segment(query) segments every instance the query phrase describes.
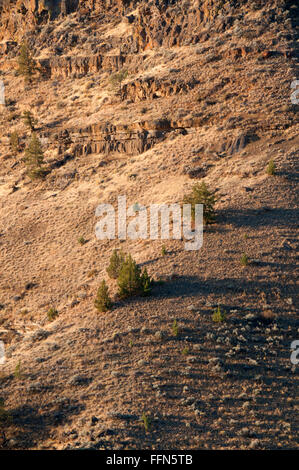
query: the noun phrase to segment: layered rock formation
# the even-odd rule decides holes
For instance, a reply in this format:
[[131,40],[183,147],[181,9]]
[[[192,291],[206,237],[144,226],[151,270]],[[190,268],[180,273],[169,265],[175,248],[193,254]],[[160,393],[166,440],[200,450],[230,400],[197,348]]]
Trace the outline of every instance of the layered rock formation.
[[165,139],[170,132],[183,133],[190,132],[201,124],[201,120],[197,118],[193,119],[179,121],[161,120],[135,122],[129,125],[95,124],[84,129],[80,129],[78,133],[72,133],[73,144],[75,142],[75,155],[86,155],[92,153],[102,154],[117,153],[124,153],[130,155],[136,155],[144,152]]

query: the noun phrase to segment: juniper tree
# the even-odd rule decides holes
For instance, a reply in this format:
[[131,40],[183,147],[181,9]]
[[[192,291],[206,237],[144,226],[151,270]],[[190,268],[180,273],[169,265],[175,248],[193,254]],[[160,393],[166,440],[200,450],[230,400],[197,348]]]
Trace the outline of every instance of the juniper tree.
[[141,276],[141,270],[133,259],[131,255],[128,256],[122,265],[119,273],[118,280],[119,293],[120,297],[125,298],[134,295],[140,294],[142,289]]
[[276,174],[276,166],[273,160],[274,159],[271,159],[268,164],[267,169],[267,171],[266,169],[268,175],[273,176]]
[[127,78],[128,74],[128,70],[121,70],[121,71],[114,74],[110,77],[110,82],[113,87],[113,88],[117,90],[119,95],[121,95],[122,91],[122,82]]
[[35,130],[35,126],[37,125],[37,120],[35,119],[30,111],[24,111],[23,114],[22,118],[26,126],[29,127],[30,130],[33,131]]
[[119,275],[120,271],[120,270],[125,259],[125,255],[122,250],[118,251],[119,250],[114,250],[112,254],[110,259],[110,263],[106,271],[111,279],[117,279]]
[[152,281],[148,274],[147,269],[145,268],[141,276],[141,284],[142,290],[141,294],[145,296],[150,295],[151,291]]
[[96,298],[94,304],[96,308],[99,312],[105,312],[111,309],[112,305],[112,302],[109,293],[108,287],[105,281],[106,280],[103,280],[98,290]]
[[10,146],[13,151],[17,153],[19,150],[19,136],[17,132],[18,131],[13,131],[10,136]]
[[218,308],[215,310],[214,311],[212,318],[213,322],[218,323],[224,322],[226,320],[226,316],[225,313],[222,313],[219,305]]
[[146,268],[142,273],[140,268],[130,254],[124,261],[121,267],[118,278],[118,286],[119,288],[118,293],[121,298],[129,297],[135,295],[150,295],[152,282],[148,274]]
[[18,74],[24,76],[26,84],[27,83],[31,83],[34,75],[35,75],[37,68],[35,60],[32,57],[27,43],[23,43],[21,46],[18,58]]
[[53,321],[59,316],[59,312],[58,311],[55,307],[51,307],[48,311],[47,313],[47,317],[49,321]]
[[206,225],[211,224],[215,221],[215,210],[214,205],[215,207],[216,198],[213,192],[209,191],[209,190],[204,182],[200,183],[202,184],[197,184],[193,186],[191,194],[185,195],[183,200],[184,204],[191,204],[191,213],[193,220],[195,216],[195,204],[203,204],[203,220]]
[[178,337],[179,333],[178,323],[176,319],[173,321],[172,330],[175,337]]
[[45,173],[43,166],[43,153],[41,143],[36,134],[33,132],[30,142],[28,146],[25,150],[25,161],[27,168],[27,172],[29,176],[33,179],[43,177]]

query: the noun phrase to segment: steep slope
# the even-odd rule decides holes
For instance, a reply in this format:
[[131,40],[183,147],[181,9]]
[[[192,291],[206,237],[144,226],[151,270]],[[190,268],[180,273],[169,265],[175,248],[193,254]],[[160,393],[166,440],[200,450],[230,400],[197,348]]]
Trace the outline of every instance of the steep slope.
[[[5,86],[6,104],[1,108],[0,123],[0,227],[1,259],[0,298],[0,338],[6,345],[7,359],[1,377],[1,393],[14,420],[3,437],[3,448],[187,448],[295,448],[298,444],[293,427],[296,404],[297,371],[290,361],[290,343],[298,337],[296,294],[298,143],[298,105],[291,103],[291,84],[298,76],[298,8],[294,1],[152,1],[64,1],[5,1],[0,8],[0,77]],[[128,204],[178,203],[197,181],[205,181],[217,194],[217,223],[204,232],[204,247],[198,252],[184,251],[184,241],[119,240],[99,241],[95,236],[96,208],[99,203],[116,203],[118,195],[126,195]],[[114,295],[117,285],[105,274],[111,252],[117,246],[130,253],[156,279],[163,278],[165,283],[154,288],[152,297],[116,302],[113,310],[100,316],[92,305],[100,282],[104,277]],[[22,113],[29,109],[39,121],[35,129],[43,145],[48,173],[44,181],[32,182],[27,176],[23,156],[30,134],[22,119]],[[37,78],[30,86],[15,72],[21,42],[26,40],[39,67]],[[215,324],[211,317],[218,304],[226,314],[226,323]],[[17,155],[10,147],[11,132],[18,131],[21,150]],[[152,420],[151,433],[144,433],[140,417],[144,411]],[[272,158],[275,162],[278,174],[269,177],[265,169]],[[50,323],[46,312],[54,305],[60,316]],[[174,336],[172,326],[174,319],[178,320],[179,336]],[[243,268],[240,261],[245,252],[251,263]],[[166,244],[167,256],[161,256],[161,245]],[[83,236],[87,243],[81,245],[77,240]],[[13,374],[18,363],[21,371]]]

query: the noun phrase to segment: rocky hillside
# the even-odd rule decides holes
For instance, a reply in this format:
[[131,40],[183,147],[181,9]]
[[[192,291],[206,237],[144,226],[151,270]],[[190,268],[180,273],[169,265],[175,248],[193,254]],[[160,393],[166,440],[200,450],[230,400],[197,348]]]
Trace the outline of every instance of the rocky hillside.
[[[296,270],[298,255],[298,104],[291,99],[291,85],[298,77],[298,4],[287,0],[154,0],[0,0],[0,78],[5,88],[5,104],[0,105],[0,340],[5,343],[6,361],[0,368],[0,395],[10,419],[3,424],[0,404],[0,447],[14,449],[270,449],[299,447],[296,427],[298,368],[290,360],[292,341],[299,339]],[[204,246],[198,251],[185,251],[183,240],[98,240],[95,235],[96,207],[101,203],[116,204],[118,195],[126,195],[128,204],[179,203],[195,184],[203,182],[216,194],[216,223],[204,229]],[[117,295],[117,285],[105,272],[114,248],[123,248],[155,281],[151,296],[121,300]],[[25,158],[32,132],[23,115],[30,110],[35,121],[33,127],[43,148],[45,177],[34,181],[28,176]],[[105,313],[98,313],[93,304],[101,280],[106,279],[115,306]],[[37,66],[33,79],[27,83],[19,72],[19,59],[24,43]],[[213,322],[213,314],[218,306],[225,320]],[[277,170],[271,175],[266,172],[270,160]],[[151,422],[147,432],[141,415]],[[55,310],[59,316],[50,319],[49,309]],[[18,139],[17,146],[12,145],[12,135]]]

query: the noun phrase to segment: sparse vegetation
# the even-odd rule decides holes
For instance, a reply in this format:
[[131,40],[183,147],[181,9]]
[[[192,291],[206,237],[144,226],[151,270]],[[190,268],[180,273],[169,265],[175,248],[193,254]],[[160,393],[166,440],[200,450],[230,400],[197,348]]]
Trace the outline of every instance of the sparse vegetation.
[[216,310],[214,312],[212,318],[213,322],[218,323],[224,322],[226,320],[226,316],[225,313],[222,313],[219,305]]
[[35,119],[30,111],[24,111],[22,117],[23,120],[25,125],[33,132],[35,129],[36,124],[37,126],[37,120]]
[[149,295],[151,288],[152,281],[149,277],[146,268],[141,274],[141,271],[137,264],[133,259],[131,255],[128,255],[122,265],[119,273],[118,280],[118,286],[119,288],[118,293],[121,298],[125,298],[130,297],[136,295]]
[[99,272],[95,269],[90,270],[87,274],[87,277],[90,278],[94,277]]
[[120,96],[122,92],[122,85],[123,81],[127,78],[128,74],[128,70],[122,70],[118,72],[113,74],[110,78],[110,82],[112,86],[117,92]]
[[100,312],[105,312],[111,309],[113,304],[109,295],[109,290],[105,280],[103,280],[98,290],[97,295],[95,301],[95,305],[96,309]]
[[32,179],[41,178],[45,176],[45,170],[43,167],[44,156],[43,153],[41,143],[36,134],[33,132],[31,140],[28,146],[25,150],[25,161],[27,168],[27,172],[28,176]]
[[[0,0],[0,140],[1,256],[0,335],[0,450],[105,449],[111,456],[105,464],[123,463],[121,449],[147,449],[157,454],[162,449],[260,449],[293,449],[298,445],[295,428],[298,325],[296,311],[296,158],[298,134],[295,79],[297,10],[292,2],[205,0],[201,2],[109,0],[40,0]],[[27,54],[34,62],[34,72],[17,74],[21,36],[28,41]],[[195,222],[195,204],[204,206],[204,232],[202,249]],[[190,220],[180,220],[177,210],[184,202],[192,205]],[[156,461],[167,465],[170,455]],[[28,153],[34,134],[38,141]]]
[[142,273],[141,278],[142,294],[143,296],[147,296],[150,295],[152,288],[152,281],[148,274],[147,269],[145,268]]
[[53,321],[59,316],[59,314],[56,308],[54,307],[52,307],[48,310],[47,315],[48,320],[52,322]]
[[115,279],[117,279],[120,273],[121,268],[125,260],[125,254],[120,250],[114,250],[111,256],[109,265],[106,271],[110,278]]
[[242,256],[240,261],[242,266],[244,267],[248,266],[249,262],[249,259],[246,253],[245,252]]
[[10,136],[10,146],[13,152],[18,153],[20,149],[20,143],[19,136],[17,131],[13,131]]
[[21,361],[19,360],[15,368],[14,375],[14,376],[16,379],[20,379],[21,377]]
[[87,243],[87,240],[82,236],[81,235],[78,239],[78,243],[81,245],[83,245]]
[[276,174],[276,166],[273,160],[274,159],[271,159],[268,164],[267,169],[267,171],[266,169],[268,175],[273,176]]
[[183,203],[186,204],[191,204],[191,213],[193,220],[195,217],[195,204],[203,204],[203,221],[206,225],[214,223],[216,215],[215,212],[215,208],[216,198],[214,193],[209,190],[204,182],[196,184],[195,183],[190,194],[184,196]]
[[143,412],[142,417],[143,424],[145,431],[145,432],[149,432],[151,427],[151,421],[150,417],[149,417],[144,413],[146,412]]
[[176,319],[175,319],[172,326],[173,335],[176,337],[178,337],[179,333],[178,323]]
[[26,83],[31,83],[33,78],[36,73],[37,69],[37,65],[35,61],[32,57],[28,44],[25,41],[21,46],[17,62],[18,62],[18,68],[17,73],[20,75],[24,76],[25,82]]

